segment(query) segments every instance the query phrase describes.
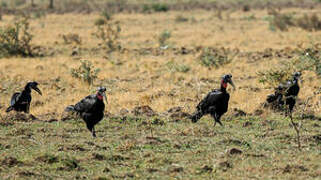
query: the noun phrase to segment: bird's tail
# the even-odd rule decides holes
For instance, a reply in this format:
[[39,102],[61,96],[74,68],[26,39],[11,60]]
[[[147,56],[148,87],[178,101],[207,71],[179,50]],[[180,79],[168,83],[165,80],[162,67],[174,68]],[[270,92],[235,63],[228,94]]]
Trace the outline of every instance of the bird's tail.
[[70,105],[66,107],[65,110],[67,112],[76,112],[74,105]]
[[269,104],[270,103],[274,102],[277,98],[278,97],[274,94],[269,94],[271,95],[268,95],[266,100]]
[[192,114],[190,118],[193,123],[196,123],[203,115],[202,111],[198,110]]
[[7,113],[13,110],[14,109],[13,106],[9,106],[6,110]]

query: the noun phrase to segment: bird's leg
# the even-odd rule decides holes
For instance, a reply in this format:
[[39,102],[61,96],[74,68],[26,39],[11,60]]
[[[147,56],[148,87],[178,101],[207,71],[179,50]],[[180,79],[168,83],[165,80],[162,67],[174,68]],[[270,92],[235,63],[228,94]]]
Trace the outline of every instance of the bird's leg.
[[95,128],[93,126],[92,131],[93,138],[94,137],[96,137]]
[[29,114],[30,106],[29,102],[27,105],[26,113]]
[[220,120],[220,116],[218,117],[216,113],[216,120],[222,127],[223,125]]

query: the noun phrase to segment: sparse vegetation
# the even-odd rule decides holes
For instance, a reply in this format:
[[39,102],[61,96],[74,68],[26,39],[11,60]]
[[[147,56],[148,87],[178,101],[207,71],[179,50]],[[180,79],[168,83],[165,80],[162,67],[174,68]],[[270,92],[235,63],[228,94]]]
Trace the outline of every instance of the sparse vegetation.
[[321,30],[321,20],[319,20],[319,17],[315,14],[309,15],[305,14],[301,17],[294,18],[291,14],[283,14],[273,9],[269,11],[269,14],[273,16],[272,17],[269,21],[269,26],[270,30],[275,31],[275,30],[288,31],[289,27],[299,27],[305,30],[310,31],[317,30]]
[[281,68],[273,68],[266,71],[261,71],[257,73],[258,77],[259,77],[259,81],[260,83],[269,85],[269,87],[276,87],[282,82],[284,82],[290,78],[293,73],[293,69],[289,68],[289,66]]
[[121,45],[119,39],[120,34],[121,30],[120,26],[118,21],[113,21],[111,20],[111,16],[109,13],[105,12],[104,11],[103,16],[96,20],[95,24],[97,29],[95,33],[94,31],[94,36],[100,40],[101,42],[101,46],[105,49],[106,49],[108,53],[112,52],[116,50],[120,50],[121,49]]
[[168,41],[169,40],[171,36],[171,32],[167,30],[164,30],[158,37],[158,39],[159,47],[163,48],[167,48],[169,46]]
[[72,68],[71,71],[71,75],[76,78],[81,80],[89,84],[89,85],[93,84],[94,80],[96,79],[98,74],[100,71],[100,69],[99,68],[95,68],[90,61],[84,60],[83,61],[82,59],[81,64],[77,69]]
[[30,31],[29,20],[27,17],[23,17],[19,18],[15,18],[14,23],[0,28],[0,56],[4,57],[5,56],[34,56],[31,43],[33,36]]
[[187,73],[190,69],[190,67],[184,64],[180,64],[175,62],[175,61],[172,60],[167,63],[166,64],[167,67],[170,71],[175,72],[180,72]]
[[70,34],[63,34],[62,37],[64,41],[65,44],[77,44],[77,45],[81,44],[82,40],[81,42],[81,38],[78,34],[72,33],[68,33]]
[[[183,2],[165,0],[160,2],[168,5],[169,9],[166,13],[157,13],[151,9],[149,14],[135,13],[142,11],[142,4],[152,5],[150,1],[124,1],[126,6],[115,1],[106,1],[60,0],[55,2],[54,9],[46,10],[46,15],[40,19],[31,17],[29,29],[33,36],[32,43],[40,46],[31,48],[46,52],[49,56],[31,58],[19,56],[0,58],[0,110],[0,149],[3,157],[0,157],[0,178],[5,179],[185,179],[318,179],[320,175],[320,146],[321,142],[320,125],[320,86],[321,80],[318,75],[320,31],[304,31],[300,28],[289,26],[288,31],[276,32],[269,31],[267,24],[263,19],[266,15],[265,5],[258,9],[257,0],[237,3],[226,1],[207,2],[203,1]],[[300,133],[301,152],[297,148],[297,136],[289,119],[278,113],[258,108],[275,86],[263,86],[258,82],[259,77],[256,72],[267,72],[271,70],[287,70],[287,66],[291,67],[290,73],[303,69],[302,74],[303,81],[293,114],[293,122],[297,125],[301,124]],[[231,72],[236,88],[235,92],[229,85],[230,100],[229,111],[221,118],[225,127],[214,126],[211,116],[205,116],[196,124],[192,124],[188,118],[201,98],[213,89],[220,87],[220,76]],[[101,85],[107,86],[108,105],[106,104],[104,119],[95,127],[98,137],[93,139],[82,121],[76,115],[65,114],[64,110],[67,105],[72,104],[92,93]],[[24,114],[4,113],[13,93],[22,89],[26,82],[31,80],[39,81],[39,87],[43,92],[43,96],[33,96],[31,113],[36,119]],[[99,27],[112,22],[118,22],[122,29],[117,40],[122,46],[121,50],[106,54],[108,48],[102,39],[92,35]],[[9,7],[1,9],[4,14],[0,26],[5,27],[13,22],[15,11],[47,9],[49,0],[34,0],[36,7],[30,7],[30,1],[14,10],[11,1],[5,0]],[[300,10],[297,2],[290,1],[298,7],[290,9],[281,4],[282,14],[291,14],[294,21],[306,13],[308,16],[319,15],[320,8]],[[71,33],[81,36],[81,46],[74,42],[67,46],[62,36]],[[201,65],[201,55],[207,47],[208,57],[214,57],[209,66]],[[170,30],[170,37],[165,40],[164,46],[160,48],[159,37],[163,30]],[[189,23],[178,23],[174,20],[180,15],[189,19]],[[100,13],[102,8],[113,15],[109,21]],[[222,20],[214,17],[217,9],[221,10]],[[243,12],[243,4],[249,4],[250,12]],[[96,18],[101,18],[103,23],[94,25]],[[277,2],[269,0],[270,6],[275,7]],[[91,68],[83,68],[82,59],[87,59],[85,66]],[[96,74],[95,69],[102,69]]]
[[179,16],[176,16],[175,21],[176,22],[187,22],[189,19],[181,15],[177,15]]
[[226,64],[229,64],[232,60],[223,52],[221,52],[216,49],[208,48],[204,48],[201,53],[199,57],[200,63],[204,66],[208,67],[212,67],[217,68]]

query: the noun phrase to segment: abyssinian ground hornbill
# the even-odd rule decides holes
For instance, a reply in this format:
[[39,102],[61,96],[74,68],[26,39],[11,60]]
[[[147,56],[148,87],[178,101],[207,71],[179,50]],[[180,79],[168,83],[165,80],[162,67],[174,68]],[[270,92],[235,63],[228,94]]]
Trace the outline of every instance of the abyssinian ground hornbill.
[[105,87],[99,87],[96,94],[90,95],[86,97],[79,102],[77,104],[68,106],[65,110],[65,111],[69,112],[69,111],[78,113],[82,118],[85,122],[87,127],[92,133],[93,137],[96,137],[95,129],[94,126],[103,119],[104,113],[105,105],[103,101],[103,98],[105,98],[107,104],[107,98],[105,93],[106,89]]
[[292,118],[292,113],[294,106],[296,102],[296,97],[297,97],[300,90],[299,84],[298,81],[300,80],[301,74],[300,72],[295,72],[293,75],[292,80],[290,80],[284,83],[279,85],[275,90],[274,94],[271,94],[267,96],[267,100],[265,100],[269,103],[276,103],[277,107],[281,109],[282,106],[286,105],[288,109],[286,110],[288,110],[287,114]]
[[219,89],[215,89],[208,93],[206,97],[197,105],[196,109],[197,109],[195,113],[191,116],[192,122],[196,123],[203,115],[209,114],[213,117],[215,121],[214,126],[216,125],[216,122],[223,126],[220,120],[221,116],[228,111],[228,104],[230,96],[226,89],[229,82],[233,87],[235,90],[235,86],[232,80],[232,76],[231,74],[227,74],[222,77],[221,82],[221,88]]
[[38,87],[37,88],[38,84],[37,82],[28,82],[22,92],[17,92],[13,94],[10,102],[10,106],[7,108],[6,112],[9,112],[13,110],[20,112],[22,111],[26,113],[29,113],[31,100],[32,100],[31,94],[31,90],[33,89],[41,95],[42,95],[42,93]]

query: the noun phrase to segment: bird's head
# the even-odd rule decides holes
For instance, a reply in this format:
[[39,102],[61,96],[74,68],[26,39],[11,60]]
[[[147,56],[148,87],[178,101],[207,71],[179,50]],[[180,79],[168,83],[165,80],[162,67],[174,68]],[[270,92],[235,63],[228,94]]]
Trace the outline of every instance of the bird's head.
[[221,83],[221,87],[226,88],[227,88],[227,85],[228,83],[232,85],[234,90],[235,90],[235,86],[232,80],[232,75],[230,74],[225,74],[227,75],[223,75],[222,78]]
[[293,80],[297,81],[300,80],[302,74],[300,73],[302,72],[295,72],[293,75]]
[[104,97],[106,101],[106,103],[108,103],[106,95],[105,91],[106,93],[106,88],[104,87],[98,87],[97,90],[97,95],[98,99],[103,100]]
[[38,83],[34,81],[35,82],[28,82],[26,86],[31,90],[32,89],[33,89],[38,93],[41,95],[42,95],[42,93],[38,87]]

